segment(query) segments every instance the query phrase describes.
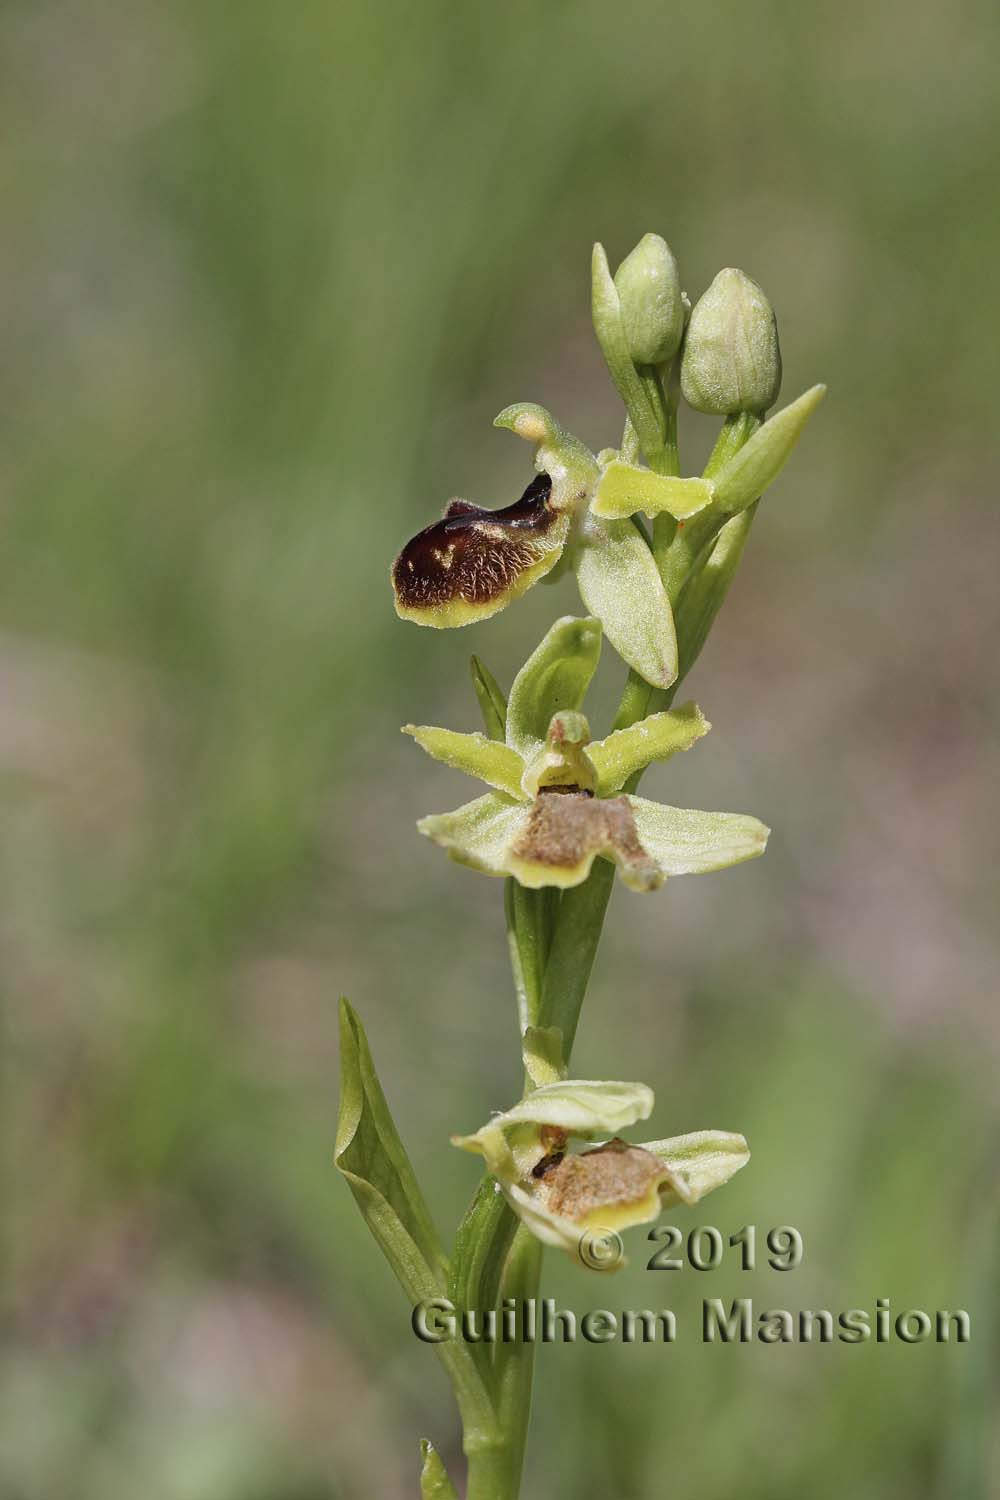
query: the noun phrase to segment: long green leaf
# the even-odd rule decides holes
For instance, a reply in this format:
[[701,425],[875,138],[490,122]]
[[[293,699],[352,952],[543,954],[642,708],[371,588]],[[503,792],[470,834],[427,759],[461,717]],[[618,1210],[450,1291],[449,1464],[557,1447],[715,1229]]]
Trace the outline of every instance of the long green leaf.
[[341,1092],[335,1158],[371,1230],[405,1290],[413,1302],[439,1295],[446,1282],[447,1265],[434,1225],[379,1084],[363,1027],[349,1003],[342,999],[340,1014],[341,1063]]

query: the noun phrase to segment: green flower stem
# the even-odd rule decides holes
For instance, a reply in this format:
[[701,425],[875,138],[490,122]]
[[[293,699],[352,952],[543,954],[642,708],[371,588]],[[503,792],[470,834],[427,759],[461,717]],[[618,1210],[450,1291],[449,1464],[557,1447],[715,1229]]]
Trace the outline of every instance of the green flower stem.
[[547,890],[533,890],[523,887],[511,877],[505,881],[505,910],[510,957],[518,1003],[520,1029],[522,1033],[530,1025],[538,1025],[539,1019],[543,980],[551,936],[553,906]]
[[[505,889],[507,928],[522,1034],[526,1025],[557,1027],[562,1031],[564,1060],[568,1064],[615,877],[614,865],[598,860],[586,882],[561,894],[528,890],[509,879]],[[653,711],[668,707],[705,641],[739,561],[757,504],[734,518],[694,518],[702,527],[679,528],[671,517],[657,518],[652,545],[675,613],[680,657],[679,677],[669,690],[657,690],[630,671],[613,727],[626,728]],[[534,1345],[497,1345],[492,1370],[495,1426],[465,1428],[465,1450],[468,1461],[468,1500],[517,1500],[529,1419],[534,1360]],[[520,1225],[506,1255],[502,1294],[526,1301],[538,1296],[543,1246]],[[679,475],[675,407],[660,385],[663,445],[645,457],[655,472]],[[709,478],[744,444],[760,422],[758,418],[743,415],[727,420],[705,472]],[[511,1227],[502,1214],[485,1214],[482,1235],[491,1241],[484,1256],[498,1262]],[[470,1243],[459,1257],[484,1255],[483,1244]],[[626,789],[633,790],[641,773],[637,773]],[[623,446],[631,436],[627,422]]]
[[[676,604],[682,589],[699,567],[728,518],[724,512],[710,506],[686,522],[674,524],[674,534],[665,551],[656,555],[662,578],[672,604]],[[703,473],[704,478],[713,479],[761,424],[761,418],[753,413],[743,412],[727,418]]]

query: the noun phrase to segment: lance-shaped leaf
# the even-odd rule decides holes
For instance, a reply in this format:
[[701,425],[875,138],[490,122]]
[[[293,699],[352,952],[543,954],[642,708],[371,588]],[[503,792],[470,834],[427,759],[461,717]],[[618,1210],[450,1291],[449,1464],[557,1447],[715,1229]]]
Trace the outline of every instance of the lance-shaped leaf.
[[401,731],[411,736],[433,758],[478,779],[499,790],[516,797],[521,795],[520,785],[524,769],[521,758],[504,743],[491,739],[480,733],[468,734],[430,726],[405,725]]
[[421,1500],[458,1500],[457,1493],[449,1478],[439,1455],[429,1440],[423,1439],[420,1444],[422,1461],[421,1474]]
[[668,514],[679,520],[685,520],[707,507],[714,499],[714,484],[704,478],[663,476],[644,468],[613,459],[605,468],[590,506],[592,514],[607,519],[623,519],[640,512],[652,519],[663,514]]
[[603,522],[591,517],[584,533],[576,545],[574,564],[580,593],[589,611],[600,620],[605,634],[624,661],[651,685],[666,688],[677,676],[677,643],[671,609],[657,566],[642,535],[631,520]]
[[690,1205],[696,1203],[709,1192],[723,1185],[750,1160],[750,1152],[745,1138],[741,1134],[712,1130],[705,1130],[663,1140],[643,1143],[645,1150],[661,1159],[671,1173],[670,1189],[661,1193],[664,1207],[679,1202]]
[[767,420],[725,466],[715,478],[716,502],[721,510],[732,513],[740,511],[758,497],[775,479],[783,467],[809,419],[824,397],[827,388],[821,384],[813,387],[792,403]]
[[361,1023],[346,1000],[340,1002],[341,1091],[335,1157],[374,1236],[412,1302],[440,1295],[445,1282],[447,1266],[431,1217],[385,1101]]
[[483,718],[486,732],[490,739],[502,741],[505,737],[507,702],[499,683],[480,658],[473,654],[470,663],[472,680]]
[[769,829],[758,820],[748,815],[679,809],[631,795],[627,800],[631,805],[637,831],[644,847],[668,876],[709,872],[729,867],[760,855],[766,848]]
[[506,734],[507,744],[523,756],[529,757],[544,744],[553,715],[564,710],[579,711],[598,663],[601,649],[601,626],[596,619],[565,616],[555,622],[514,679],[508,704]]
[[696,743],[711,727],[695,703],[689,702],[674,710],[657,713],[589,745],[586,752],[597,773],[597,794],[601,797],[611,796],[622,788],[632,775],[655,761],[666,760]]

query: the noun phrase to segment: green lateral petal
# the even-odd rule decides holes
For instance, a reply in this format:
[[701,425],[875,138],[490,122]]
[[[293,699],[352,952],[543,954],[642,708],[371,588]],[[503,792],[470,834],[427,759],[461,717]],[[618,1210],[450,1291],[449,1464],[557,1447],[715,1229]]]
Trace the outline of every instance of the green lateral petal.
[[636,828],[643,845],[667,876],[716,871],[763,854],[770,830],[757,819],[747,815],[680,809],[629,795]]
[[632,520],[601,522],[591,517],[585,533],[578,543],[573,561],[581,596],[589,611],[600,620],[606,635],[622,659],[651,685],[666,688],[677,676],[677,643],[671,609],[660,575],[647,544]]
[[697,1202],[709,1192],[729,1181],[751,1159],[746,1139],[739,1134],[720,1131],[706,1130],[658,1141],[642,1143],[643,1149],[662,1159],[670,1173],[670,1187],[660,1189],[664,1207],[681,1201],[689,1205]]
[[738,512],[760,496],[778,475],[790,455],[808,420],[825,396],[826,385],[816,385],[764,423],[725,466],[715,479],[716,500],[721,509],[727,512]]
[[472,655],[470,662],[470,667],[474,688],[483,718],[487,735],[493,740],[503,741],[505,737],[506,712],[507,708],[506,699],[499,684],[493,675],[479,657]]
[[[590,1137],[596,1134],[616,1133],[650,1116],[654,1103],[654,1092],[644,1083],[601,1080],[570,1080],[549,1083],[536,1089],[508,1110],[494,1116],[483,1130],[504,1129],[523,1124],[555,1126],[569,1135]],[[482,1131],[462,1139],[463,1148],[475,1150]]]
[[421,1500],[458,1500],[457,1493],[448,1476],[441,1458],[429,1440],[422,1439],[420,1444],[422,1463],[420,1480],[421,1488]]
[[651,519],[665,513],[683,521],[702,510],[712,502],[715,491],[712,482],[702,478],[661,476],[647,469],[616,460],[607,465],[599,482],[591,507],[592,514],[607,519],[622,519],[641,512]]
[[507,855],[510,846],[530,817],[530,808],[494,791],[449,813],[427,816],[417,823],[418,830],[446,850],[452,859],[487,874],[497,876],[508,874]]
[[598,797],[608,797],[618,792],[633,774],[654,762],[668,759],[676,753],[686,750],[707,733],[711,726],[695,703],[690,702],[674,710],[657,713],[588,746],[587,754],[598,774]]
[[601,647],[601,627],[596,619],[565,616],[555,622],[514,679],[508,703],[506,730],[507,744],[527,759],[544,744],[553,715],[564,710],[579,711],[599,660]]
[[401,731],[412,736],[421,747],[436,760],[477,778],[517,799],[525,800],[519,786],[525,770],[521,758],[506,745],[479,733],[466,734],[438,727],[407,725]]

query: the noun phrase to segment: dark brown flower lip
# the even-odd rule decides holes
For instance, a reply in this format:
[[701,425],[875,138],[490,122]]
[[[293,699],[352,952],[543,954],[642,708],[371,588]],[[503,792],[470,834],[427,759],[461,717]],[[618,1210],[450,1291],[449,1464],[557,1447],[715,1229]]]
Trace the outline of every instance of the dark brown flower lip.
[[550,507],[552,478],[546,473],[538,474],[517,502],[494,512],[462,500],[453,500],[440,520],[422,530],[406,544],[393,564],[392,577],[399,613],[429,623],[460,624],[495,612],[555,563],[568,522]]

